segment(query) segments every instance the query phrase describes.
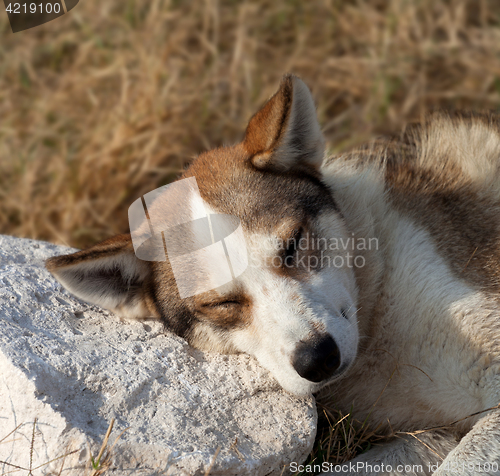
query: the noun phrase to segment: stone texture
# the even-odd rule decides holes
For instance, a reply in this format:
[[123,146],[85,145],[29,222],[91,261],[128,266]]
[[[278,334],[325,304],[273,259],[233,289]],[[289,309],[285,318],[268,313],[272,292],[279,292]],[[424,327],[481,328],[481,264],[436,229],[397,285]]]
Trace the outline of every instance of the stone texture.
[[204,475],[220,448],[209,475],[279,475],[287,462],[305,460],[312,446],[316,429],[316,411],[313,399],[299,399],[282,391],[268,373],[248,356],[226,356],[203,353],[190,347],[180,338],[163,332],[161,325],[154,320],[126,322],[106,311],[79,301],[62,288],[44,268],[43,262],[49,256],[70,252],[70,249],[46,243],[0,236],[0,441],[0,474],[16,469],[13,465],[29,468],[32,445],[32,469],[71,451],[76,452],[33,471],[33,476],[41,474],[88,475],[89,445],[95,457],[112,418],[117,419],[109,444],[126,428],[113,450],[111,467],[106,474],[149,475],[157,474]]

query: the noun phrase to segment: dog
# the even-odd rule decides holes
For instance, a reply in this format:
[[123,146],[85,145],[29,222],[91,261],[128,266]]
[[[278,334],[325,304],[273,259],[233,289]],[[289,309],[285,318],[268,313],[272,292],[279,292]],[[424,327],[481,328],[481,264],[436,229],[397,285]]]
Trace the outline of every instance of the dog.
[[[207,351],[250,354],[266,367],[285,390],[301,396],[327,390],[339,408],[381,432],[400,435],[383,445],[375,447],[346,464],[322,469],[326,474],[391,475],[500,474],[500,172],[500,119],[492,114],[433,114],[420,124],[409,126],[397,138],[381,138],[347,153],[325,158],[325,142],[317,120],[314,101],[306,84],[296,76],[286,74],[277,91],[249,121],[242,143],[201,153],[184,172],[181,179],[195,178],[200,197],[183,201],[184,213],[197,217],[200,207],[211,216],[221,214],[237,218],[244,235],[249,259],[247,269],[226,284],[181,299],[169,259],[147,261],[137,258],[131,235],[119,235],[80,252],[48,259],[46,267],[75,296],[130,318],[156,317],[163,321],[167,329],[186,339],[193,346]],[[156,214],[169,207],[158,197]]]

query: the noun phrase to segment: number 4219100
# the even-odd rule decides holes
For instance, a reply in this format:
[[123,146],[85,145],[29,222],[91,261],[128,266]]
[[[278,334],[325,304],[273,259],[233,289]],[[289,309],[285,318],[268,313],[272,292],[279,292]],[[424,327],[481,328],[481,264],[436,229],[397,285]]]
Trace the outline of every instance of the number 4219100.
[[10,2],[5,10],[9,13],[33,13],[31,14],[40,13],[60,13],[61,9],[60,3],[53,3],[55,4],[47,3],[44,5],[43,3],[38,4],[32,3],[29,4],[25,3],[24,4],[16,3],[12,4]]

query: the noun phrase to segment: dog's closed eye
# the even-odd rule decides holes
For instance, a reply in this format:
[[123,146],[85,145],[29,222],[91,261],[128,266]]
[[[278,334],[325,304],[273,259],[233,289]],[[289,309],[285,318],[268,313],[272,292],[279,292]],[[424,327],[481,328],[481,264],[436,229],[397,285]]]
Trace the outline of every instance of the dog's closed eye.
[[233,300],[229,300],[220,302],[212,304],[212,307],[223,307],[225,308],[233,306],[237,306],[241,304],[239,301]]
[[234,300],[215,301],[211,301],[203,304],[200,308],[210,310],[225,309],[234,308],[241,305],[242,304],[239,300],[234,299]]
[[251,321],[250,307],[251,301],[243,295],[241,298],[228,299],[224,300],[213,299],[200,304],[196,310],[197,315],[201,321],[208,322],[218,328],[227,328],[246,327]]

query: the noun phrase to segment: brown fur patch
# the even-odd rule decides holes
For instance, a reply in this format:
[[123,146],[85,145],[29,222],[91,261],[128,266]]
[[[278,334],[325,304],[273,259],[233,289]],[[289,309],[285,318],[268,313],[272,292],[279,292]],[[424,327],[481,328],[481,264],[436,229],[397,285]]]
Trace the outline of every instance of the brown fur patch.
[[500,203],[482,196],[465,180],[451,171],[447,174],[443,173],[439,178],[425,171],[417,171],[409,164],[389,164],[387,170],[387,183],[391,200],[394,206],[423,226],[430,232],[441,255],[444,256],[455,275],[487,291],[498,293],[500,289]]
[[242,292],[234,292],[227,295],[223,295],[214,290],[200,295],[194,296],[192,300],[193,310],[198,319],[214,325],[219,328],[230,329],[245,327],[249,326],[252,321],[252,301],[250,297]]
[[250,120],[246,130],[245,139],[243,145],[248,153],[253,157],[254,165],[259,168],[265,167],[269,160],[272,152],[278,145],[284,133],[290,115],[293,92],[292,76],[285,76],[281,84],[279,89],[257,113]]
[[321,211],[327,209],[337,210],[335,203],[329,190],[315,174],[292,170],[287,172],[261,171],[252,166],[249,155],[241,144],[232,147],[218,148],[200,155],[182,177],[196,177],[202,198],[217,212],[235,216],[241,220],[243,228],[252,232],[269,232],[284,220],[301,222],[307,217],[313,218]]
[[[486,194],[479,184],[474,182],[463,168],[463,164],[468,161],[473,164],[476,158],[464,152],[462,157],[445,152],[440,156],[432,157],[434,163],[429,168],[415,167],[413,157],[407,154],[407,150],[412,150],[415,156],[421,148],[422,136],[428,142],[443,140],[443,136],[452,136],[458,125],[470,131],[479,124],[490,131],[490,135],[498,142],[498,155],[496,159],[500,162],[500,141],[498,141],[498,118],[494,116],[463,113],[447,120],[440,115],[435,123],[431,121],[408,131],[403,138],[405,154],[391,154],[387,163],[386,177],[388,190],[394,206],[408,214],[430,232],[440,252],[445,258],[456,276],[486,291],[496,293],[500,292],[500,198]],[[478,147],[473,153],[480,155],[482,150]]]
[[[474,169],[477,158],[482,152],[482,139],[475,137],[480,133],[492,141],[498,143],[498,155],[495,160],[500,164],[499,118],[490,114],[461,113],[450,117],[441,113],[432,116],[423,124],[409,127],[399,139],[381,139],[348,155],[354,161],[360,163],[378,163],[380,167],[385,167],[385,185],[389,200],[394,208],[427,230],[431,235],[437,248],[457,277],[486,292],[498,293],[500,289],[500,194],[489,191],[493,177],[483,177],[483,183],[469,172]],[[472,152],[451,148],[459,133],[467,133]],[[498,170],[498,164],[491,163],[491,170]],[[451,147],[445,147],[448,140]]]

